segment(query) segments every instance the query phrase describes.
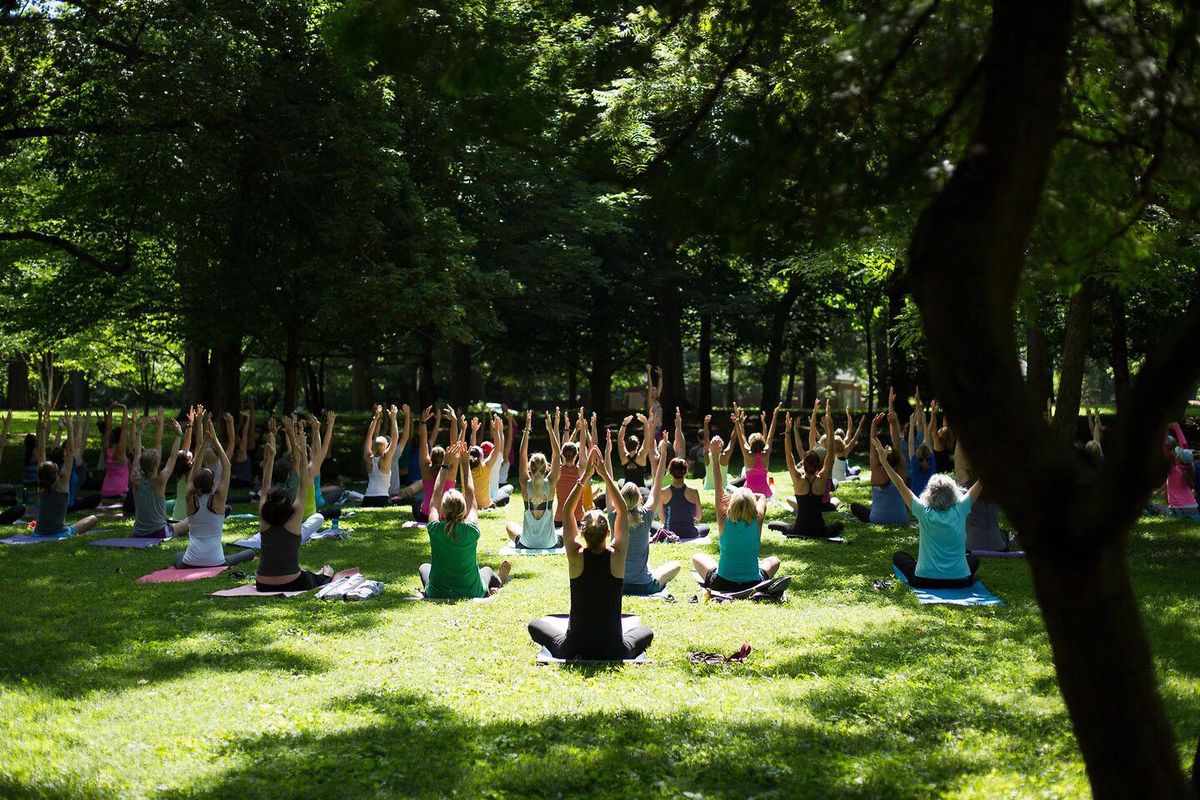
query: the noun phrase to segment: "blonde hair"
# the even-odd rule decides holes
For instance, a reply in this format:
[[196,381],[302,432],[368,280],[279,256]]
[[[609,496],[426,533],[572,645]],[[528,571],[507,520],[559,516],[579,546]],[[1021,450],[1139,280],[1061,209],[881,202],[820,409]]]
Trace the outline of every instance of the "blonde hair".
[[608,520],[604,512],[597,509],[593,509],[584,513],[580,530],[588,550],[598,551],[605,545],[610,531]]
[[386,451],[390,440],[383,436],[377,436],[374,440],[373,445],[376,456],[382,456]]
[[149,449],[143,451],[139,461],[139,468],[143,477],[152,477],[157,470],[161,460],[161,456],[160,452],[154,449]]
[[529,457],[527,486],[529,494],[528,503],[536,506],[548,499],[549,493],[549,486],[548,475],[549,467],[547,458],[542,452],[536,452]]
[[636,484],[627,480],[621,487],[621,495],[626,507],[627,511],[634,512],[640,508],[642,500],[641,492]]
[[461,492],[456,489],[451,489],[444,492],[442,499],[440,513],[441,519],[446,527],[447,535],[452,539],[456,538],[455,526],[464,520],[467,512],[465,498]]
[[743,487],[733,488],[728,501],[727,519],[737,522],[750,522],[758,519],[758,507],[755,495],[750,489]]

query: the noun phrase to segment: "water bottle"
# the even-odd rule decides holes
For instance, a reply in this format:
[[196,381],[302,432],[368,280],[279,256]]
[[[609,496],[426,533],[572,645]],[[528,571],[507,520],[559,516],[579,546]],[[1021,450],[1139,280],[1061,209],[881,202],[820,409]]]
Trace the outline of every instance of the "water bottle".
[[339,529],[340,516],[335,516],[332,520],[331,527],[334,531]]

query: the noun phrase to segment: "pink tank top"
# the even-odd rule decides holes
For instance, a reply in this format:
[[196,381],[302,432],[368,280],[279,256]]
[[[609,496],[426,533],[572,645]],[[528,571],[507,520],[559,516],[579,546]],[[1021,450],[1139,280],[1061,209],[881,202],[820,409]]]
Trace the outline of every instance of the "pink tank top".
[[110,448],[106,454],[106,470],[100,493],[102,497],[124,497],[129,487],[129,463],[116,463],[115,458],[116,448]]
[[757,494],[761,494],[769,498],[773,495],[768,479],[768,474],[767,469],[763,462],[763,458],[762,453],[755,453],[754,465],[746,470],[746,487]]
[[[430,506],[433,494],[436,477],[436,471],[434,478],[422,478],[423,492],[423,497],[421,507],[421,511],[423,515],[428,516]],[[447,491],[454,488],[455,485],[454,480],[446,480],[443,491]]]

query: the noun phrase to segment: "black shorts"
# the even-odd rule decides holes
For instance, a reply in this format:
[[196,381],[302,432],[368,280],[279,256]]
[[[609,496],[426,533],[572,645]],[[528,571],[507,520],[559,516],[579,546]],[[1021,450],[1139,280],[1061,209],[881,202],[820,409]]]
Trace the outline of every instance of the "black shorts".
[[704,586],[715,591],[726,593],[734,593],[753,588],[761,583],[770,579],[766,572],[760,569],[760,577],[758,581],[740,583],[727,580],[718,575],[716,569],[709,573],[705,580]]
[[256,590],[262,592],[293,591],[305,591],[325,585],[331,582],[332,578],[326,575],[318,574],[305,570],[301,570],[300,575],[292,581],[286,584],[266,584],[256,581]]

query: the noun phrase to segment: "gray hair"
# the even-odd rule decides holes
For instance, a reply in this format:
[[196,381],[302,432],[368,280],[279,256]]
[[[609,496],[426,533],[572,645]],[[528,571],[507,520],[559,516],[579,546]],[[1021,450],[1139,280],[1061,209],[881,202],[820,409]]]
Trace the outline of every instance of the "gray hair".
[[937,511],[947,511],[963,499],[963,492],[955,480],[945,474],[934,474],[930,478],[926,487],[920,497],[921,503],[928,508]]

